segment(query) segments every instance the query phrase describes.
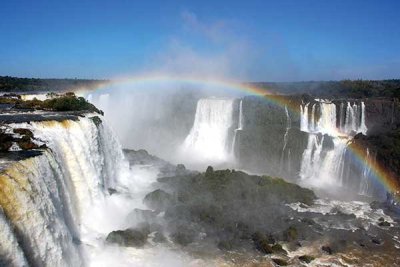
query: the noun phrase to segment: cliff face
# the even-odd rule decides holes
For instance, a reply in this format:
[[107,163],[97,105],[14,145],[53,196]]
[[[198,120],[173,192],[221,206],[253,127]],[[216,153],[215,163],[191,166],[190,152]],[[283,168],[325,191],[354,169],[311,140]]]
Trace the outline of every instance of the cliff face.
[[[243,129],[239,134],[239,148],[237,148],[239,160],[244,168],[257,172],[266,172],[274,176],[279,176],[287,178],[294,177],[300,168],[301,156],[307,145],[307,134],[301,131],[299,127],[300,123],[300,118],[299,113],[288,106],[280,106],[259,97],[245,97],[243,100],[243,109],[244,125]],[[300,97],[282,97],[291,107],[300,105],[302,98]]]
[[400,128],[400,104],[399,99],[393,98],[394,99],[386,98],[371,98],[365,100],[366,110],[366,122],[368,129],[368,135],[376,135],[398,129]]
[[[310,150],[310,134],[308,130],[302,129],[301,115],[305,106],[308,102],[308,114],[302,119],[307,119],[308,123],[313,120],[318,121],[322,113],[321,106],[312,98],[305,96],[286,96],[279,99],[288,106],[278,105],[258,97],[244,97],[243,102],[243,113],[244,127],[239,133],[236,154],[242,168],[256,172],[293,179],[299,178],[302,171],[303,160],[308,148],[311,152],[311,161],[315,161],[316,152],[320,158],[331,156],[332,160],[340,160],[344,163],[332,168],[340,168],[341,182],[353,187],[361,192],[365,190],[362,185],[365,174],[368,170],[350,162],[352,157],[351,153],[345,149],[340,155],[336,155],[334,141],[331,136],[314,130],[316,140],[315,147]],[[400,141],[400,104],[398,99],[382,98],[370,98],[361,100],[349,100],[343,99],[331,100],[335,106],[332,112],[336,118],[330,118],[337,133],[336,142],[341,139],[344,133],[350,141],[357,132],[362,132],[367,134],[367,137],[361,133],[357,135],[353,142],[365,150],[369,149],[370,156],[388,170],[400,181],[399,175],[400,171],[400,144],[396,144]],[[315,110],[314,115],[310,115],[312,106]],[[363,123],[365,123],[366,130],[364,132]],[[330,164],[327,160],[326,164]]]

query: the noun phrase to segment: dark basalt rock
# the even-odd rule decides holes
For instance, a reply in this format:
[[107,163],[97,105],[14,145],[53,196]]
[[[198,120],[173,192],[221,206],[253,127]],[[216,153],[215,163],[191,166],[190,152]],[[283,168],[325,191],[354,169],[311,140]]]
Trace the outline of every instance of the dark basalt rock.
[[283,259],[277,258],[272,258],[272,261],[276,264],[280,266],[285,266],[289,265],[287,261]]
[[158,189],[146,195],[144,199],[144,203],[150,208],[156,210],[165,210],[170,206],[173,204],[174,200],[173,196],[170,194],[160,189]]
[[285,249],[284,250],[280,244],[274,244],[272,247],[273,254],[274,253],[281,254],[285,254],[286,256],[287,252]]
[[94,123],[96,126],[100,126],[102,123],[102,119],[101,121],[100,117],[96,116],[94,116],[90,118]]
[[171,234],[171,237],[174,242],[182,246],[186,246],[194,242],[196,236],[195,232],[191,229],[187,227],[183,226],[182,226],[178,228],[177,227],[176,232],[175,232]]
[[315,258],[315,257],[307,255],[301,255],[303,256],[299,256],[299,260],[303,262],[308,263],[312,262]]
[[321,250],[330,255],[334,254],[333,253],[333,251],[331,247],[329,246],[323,246],[322,245]]
[[109,234],[106,239],[107,242],[111,243],[115,243],[121,246],[134,247],[142,247],[146,244],[148,236],[148,232],[144,229],[127,229],[125,230],[120,230],[114,231]]
[[293,226],[291,226],[286,230],[284,231],[283,236],[285,241],[293,241],[297,239],[298,237],[298,233],[297,229]]
[[33,138],[33,134],[29,129],[19,128],[15,128],[17,129],[13,129],[13,132],[21,135],[24,136],[31,138]]
[[[166,230],[172,233],[171,240],[185,246],[192,242],[193,233],[203,232],[207,239],[216,244],[220,249],[229,250],[238,244],[242,247],[254,248],[264,253],[286,253],[271,235],[264,233],[283,232],[290,226],[289,222],[282,220],[282,218],[287,218],[292,211],[285,203],[299,202],[311,205],[315,197],[312,191],[287,182],[281,179],[262,176],[249,175],[243,172],[227,170],[214,170],[210,166],[205,173],[198,174],[159,178],[158,181],[161,188],[147,195],[144,201],[152,209],[165,211]],[[184,225],[188,229],[183,231],[176,225]]]
[[377,224],[380,226],[385,227],[389,227],[392,225],[388,222],[386,221],[382,221]]
[[255,248],[259,251],[266,254],[270,254],[274,252],[273,248],[271,246],[268,241],[266,236],[263,234],[259,232],[257,232],[252,235],[252,239],[254,243]]
[[167,240],[163,233],[159,232],[155,232],[154,236],[153,241],[157,243],[163,243],[167,241]]

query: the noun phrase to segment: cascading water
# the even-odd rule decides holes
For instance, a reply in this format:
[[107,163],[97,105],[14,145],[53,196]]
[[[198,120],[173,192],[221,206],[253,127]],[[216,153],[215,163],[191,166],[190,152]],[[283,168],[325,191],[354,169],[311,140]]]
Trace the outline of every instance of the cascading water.
[[234,99],[222,99],[211,98],[207,99],[200,99],[198,102],[195,117],[194,124],[189,134],[186,138],[183,144],[183,149],[185,153],[193,153],[196,157],[201,159],[219,162],[224,162],[230,159],[230,153],[232,137],[230,132],[233,122]]
[[[285,151],[287,144],[289,131],[291,127],[291,119],[288,111],[287,106],[285,106],[286,124],[286,129],[283,138],[283,145],[280,162],[281,170],[280,168],[280,173],[283,173],[284,165],[285,164],[284,157]],[[290,172],[290,149],[288,152],[288,157],[286,163],[288,172],[289,170]]]
[[118,247],[105,243],[106,236],[112,231],[134,227],[136,222],[128,216],[135,208],[146,209],[142,201],[145,194],[149,191],[159,172],[157,167],[139,165],[130,167],[123,155],[122,150],[110,129],[96,117],[87,115],[76,120],[50,121],[10,124],[9,128],[25,128],[31,130],[35,137],[36,142],[45,143],[48,148],[39,155],[15,162],[5,168],[0,175],[0,235],[2,243],[0,247],[0,266],[166,266],[188,266],[193,259],[186,255],[171,251],[164,247],[146,248],[140,249]]
[[243,105],[242,100],[240,100],[239,107],[239,111],[238,126],[234,131],[234,135],[232,143],[231,152],[233,156],[234,158],[235,156],[235,147],[237,147],[237,136],[239,131],[243,130],[243,112],[242,107],[243,109],[242,103]]
[[364,166],[361,179],[360,182],[359,194],[362,195],[369,195],[370,191],[370,183],[369,178],[371,170],[370,165],[371,161],[369,149],[367,147],[366,154],[366,163]]
[[[311,186],[324,188],[328,185],[335,186],[342,186],[346,184],[344,174],[346,149],[348,144],[356,133],[361,133],[366,134],[367,130],[365,123],[365,106],[362,101],[360,104],[347,102],[347,104],[341,103],[338,116],[337,112],[336,104],[326,100],[316,100],[316,103],[312,104],[311,114],[309,114],[309,103],[301,106],[301,130],[309,134],[307,147],[303,153],[300,172],[300,176],[303,181]],[[316,104],[319,108],[319,116],[316,116]],[[339,117],[339,123],[336,122]]]

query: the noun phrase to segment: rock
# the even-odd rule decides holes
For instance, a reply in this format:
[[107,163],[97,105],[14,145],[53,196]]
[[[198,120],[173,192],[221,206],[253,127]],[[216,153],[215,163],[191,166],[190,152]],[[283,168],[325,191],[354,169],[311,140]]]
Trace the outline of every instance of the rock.
[[287,255],[287,251],[285,249],[284,250],[280,244],[274,244],[272,247],[273,254],[274,253],[283,254]]
[[33,138],[33,133],[28,129],[20,128],[16,128],[12,130],[14,131],[13,132],[21,135],[22,136],[26,136],[30,138]]
[[381,245],[383,243],[382,240],[381,240],[377,238],[373,238],[371,239],[372,243],[373,243],[377,245]]
[[176,169],[176,175],[185,175],[187,172],[186,167],[182,164],[177,164]]
[[217,247],[221,250],[232,250],[233,247],[232,240],[223,240],[218,242]]
[[276,264],[280,266],[287,266],[288,264],[288,262],[283,259],[277,258],[272,258],[272,261]]
[[298,233],[297,229],[293,226],[291,226],[286,230],[284,231],[283,236],[284,240],[287,241],[293,241],[297,239],[298,237]]
[[183,246],[187,246],[188,245],[194,241],[195,234],[191,231],[186,229],[182,229],[182,231],[176,232],[171,235],[172,240],[176,243]]
[[90,118],[94,123],[97,127],[101,125],[102,121],[98,116],[94,116]]
[[164,233],[159,232],[155,232],[154,236],[153,241],[157,243],[163,243],[167,241],[166,237],[162,234]]
[[265,235],[259,232],[257,232],[252,235],[252,239],[254,243],[255,248],[261,252],[266,254],[270,254],[274,252],[273,248],[268,243],[268,241]]
[[33,143],[29,137],[25,137],[25,135],[23,138],[17,141],[17,143],[21,149],[26,150],[37,149],[40,147],[37,144]]
[[303,256],[299,256],[299,260],[306,263],[309,263],[315,259],[315,257],[307,255],[301,255]]
[[150,208],[156,210],[165,210],[174,203],[174,199],[172,195],[160,189],[158,189],[146,195],[144,199],[144,203]]
[[389,222],[385,221],[380,221],[378,224],[379,226],[384,227],[390,227],[391,225]]
[[0,128],[0,151],[8,151],[11,146],[12,146],[14,139],[11,135],[4,133]]
[[330,255],[334,254],[333,253],[333,252],[330,246],[323,246],[322,245],[321,250]]
[[208,166],[205,173],[206,178],[208,175],[208,177],[213,175],[214,171],[213,167],[212,166]]
[[108,236],[107,235],[106,241],[110,243],[114,243],[118,244],[122,246],[133,247],[143,247],[147,241],[148,233],[145,231],[140,230],[136,229],[127,229],[125,230],[119,230],[111,232]]
[[117,194],[117,190],[113,188],[108,188],[108,193],[111,195],[115,194],[116,192]]

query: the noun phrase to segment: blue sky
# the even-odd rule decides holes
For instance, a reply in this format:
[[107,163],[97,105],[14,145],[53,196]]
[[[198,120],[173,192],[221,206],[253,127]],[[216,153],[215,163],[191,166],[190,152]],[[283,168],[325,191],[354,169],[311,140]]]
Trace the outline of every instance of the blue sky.
[[65,1],[50,0],[46,1],[14,0],[2,2],[0,8],[0,75],[31,77],[111,78],[116,76],[140,74],[150,72],[164,72],[185,75],[216,75],[254,81],[276,81],[350,79],[371,79],[400,78],[400,1],[350,1],[300,0],[286,1],[162,1],[97,0]]

